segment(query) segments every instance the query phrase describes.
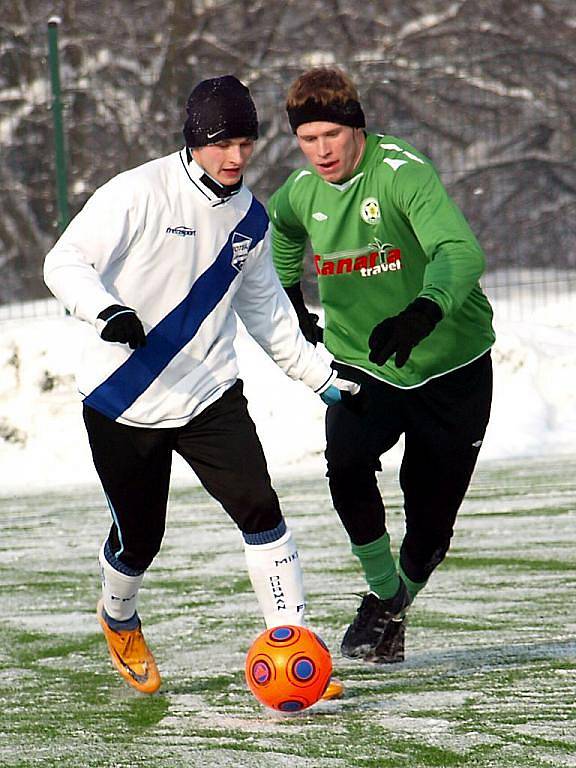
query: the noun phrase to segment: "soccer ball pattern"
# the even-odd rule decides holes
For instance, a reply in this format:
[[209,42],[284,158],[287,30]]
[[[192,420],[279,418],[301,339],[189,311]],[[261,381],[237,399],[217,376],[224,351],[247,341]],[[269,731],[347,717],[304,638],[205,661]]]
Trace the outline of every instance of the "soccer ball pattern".
[[248,651],[245,668],[247,685],[257,699],[265,706],[283,712],[298,712],[317,702],[325,691],[332,673],[332,662],[329,650],[319,636],[309,629],[299,626],[285,625],[266,630],[257,637]]

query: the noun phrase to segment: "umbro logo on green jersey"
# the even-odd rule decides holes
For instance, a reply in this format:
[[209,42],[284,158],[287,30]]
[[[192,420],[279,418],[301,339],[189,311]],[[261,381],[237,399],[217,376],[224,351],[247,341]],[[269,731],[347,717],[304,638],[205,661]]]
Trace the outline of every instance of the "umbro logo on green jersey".
[[312,218],[317,221],[320,222],[326,221],[328,218],[328,216],[322,212],[318,211],[312,214]]

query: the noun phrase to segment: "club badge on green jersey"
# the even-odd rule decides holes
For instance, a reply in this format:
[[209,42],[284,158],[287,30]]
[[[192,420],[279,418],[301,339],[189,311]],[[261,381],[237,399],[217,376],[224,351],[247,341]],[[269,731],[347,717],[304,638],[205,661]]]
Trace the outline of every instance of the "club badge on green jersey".
[[360,207],[360,215],[363,221],[370,225],[374,226],[377,225],[381,218],[381,214],[378,201],[374,197],[370,197],[363,200]]

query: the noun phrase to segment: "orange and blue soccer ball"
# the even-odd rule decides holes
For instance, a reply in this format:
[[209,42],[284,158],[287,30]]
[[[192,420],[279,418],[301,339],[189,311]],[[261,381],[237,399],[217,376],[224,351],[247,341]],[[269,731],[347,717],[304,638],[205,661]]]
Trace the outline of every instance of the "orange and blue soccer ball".
[[319,636],[309,629],[301,626],[286,625],[272,628],[264,631],[254,641],[247,654],[245,669],[247,685],[256,698],[265,706],[281,712],[297,712],[309,707],[318,701],[328,686],[332,672],[332,662],[330,652]]

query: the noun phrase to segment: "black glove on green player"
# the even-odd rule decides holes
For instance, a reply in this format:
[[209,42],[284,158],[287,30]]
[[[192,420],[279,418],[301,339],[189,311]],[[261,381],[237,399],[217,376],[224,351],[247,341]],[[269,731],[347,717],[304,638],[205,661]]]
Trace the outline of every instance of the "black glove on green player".
[[288,296],[296,312],[301,330],[306,339],[314,345],[319,341],[323,341],[323,328],[318,325],[319,316],[309,312],[304,302],[303,295],[301,289],[300,283],[297,283],[284,289]]
[[100,334],[101,338],[106,341],[113,342],[128,343],[131,349],[135,349],[146,345],[146,337],[144,329],[141,322],[137,316],[135,310],[121,305],[111,305],[104,310],[98,315],[98,319],[103,320],[106,324]]
[[386,319],[374,327],[369,338],[369,360],[381,366],[395,353],[395,366],[401,369],[407,361],[413,348],[432,332],[437,323],[442,319],[442,311],[437,303],[422,297],[418,297],[399,314]]

